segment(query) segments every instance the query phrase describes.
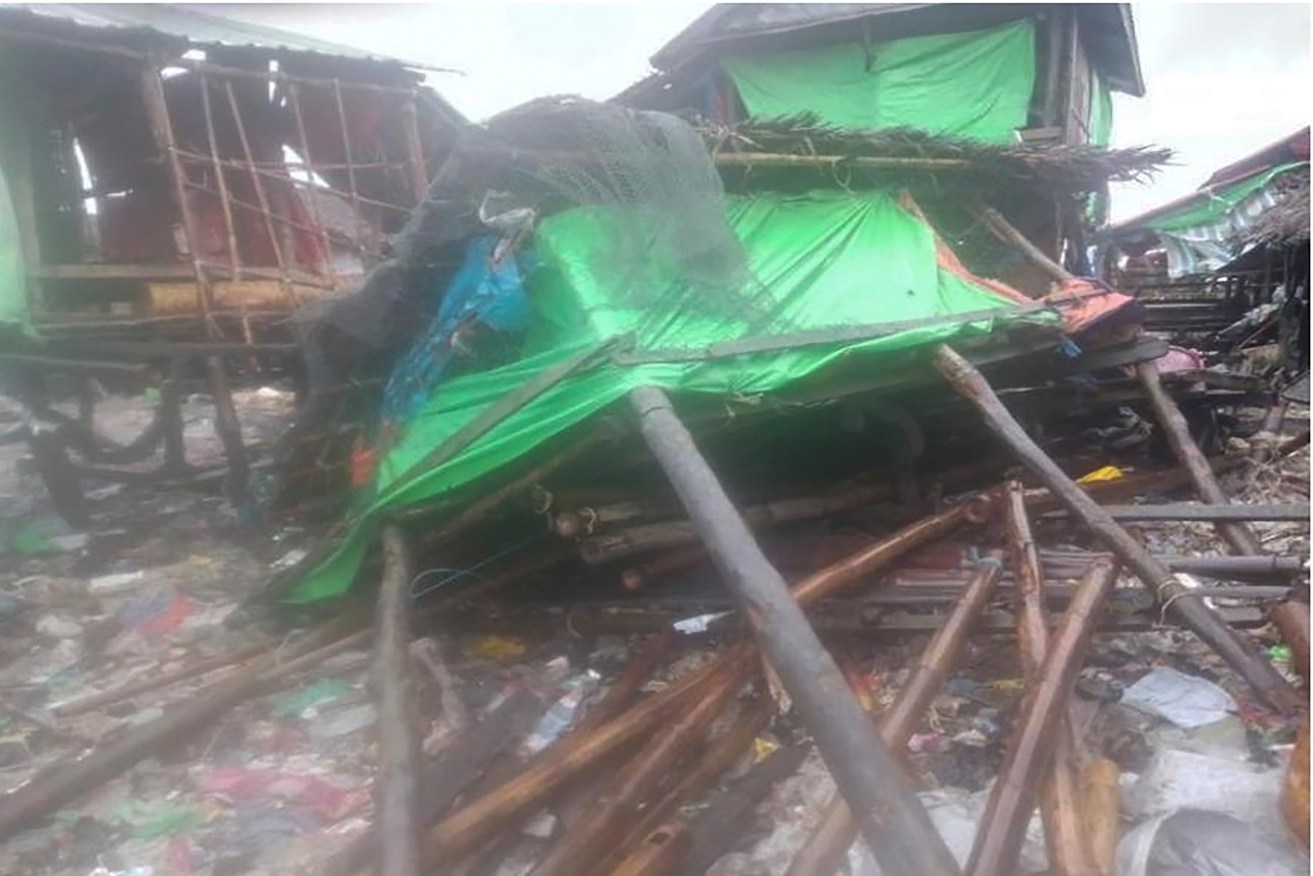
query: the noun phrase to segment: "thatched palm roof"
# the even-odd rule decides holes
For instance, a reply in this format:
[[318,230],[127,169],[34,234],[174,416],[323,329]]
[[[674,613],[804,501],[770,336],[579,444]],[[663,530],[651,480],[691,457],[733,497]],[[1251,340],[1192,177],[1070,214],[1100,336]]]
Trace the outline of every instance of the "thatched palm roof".
[[987,189],[1022,186],[1068,192],[1098,191],[1108,182],[1146,181],[1173,157],[1172,150],[1153,146],[1118,149],[1075,145],[997,144],[930,134],[912,129],[856,130],[825,124],[809,113],[772,120],[755,120],[728,127],[705,127],[700,130],[722,171],[732,167],[752,176],[752,185],[768,188],[782,170],[796,177],[800,171],[829,176],[840,185],[895,182],[914,185],[932,176],[935,182]]

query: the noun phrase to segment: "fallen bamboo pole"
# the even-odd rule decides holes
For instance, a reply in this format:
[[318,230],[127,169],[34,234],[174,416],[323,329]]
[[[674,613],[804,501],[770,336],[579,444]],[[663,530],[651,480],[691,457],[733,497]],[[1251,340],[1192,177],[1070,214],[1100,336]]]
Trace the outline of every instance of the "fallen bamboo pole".
[[[1305,504],[1224,504],[1173,503],[1167,504],[1124,505],[1104,505],[1104,509],[1114,520],[1123,522],[1182,521],[1202,521],[1215,523],[1219,529],[1240,525],[1246,522],[1258,521],[1277,522],[1308,521],[1310,508]],[[1261,550],[1240,552],[1243,556],[1261,556]],[[1250,532],[1246,527],[1239,531]]]
[[151,671],[142,673],[143,678],[75,700],[57,704],[51,707],[51,713],[60,718],[71,717],[118,703],[136,696],[220,669],[244,662],[273,650],[277,647],[277,643],[266,643],[246,647],[229,653],[196,660],[168,672]]
[[[696,544],[699,538],[696,522],[689,520],[670,521],[640,525],[588,537],[580,541],[580,555],[591,564],[598,564],[645,552]],[[741,516],[747,526],[755,529],[826,516],[855,508],[891,496],[887,484],[858,485],[830,494],[789,498],[744,508]]]
[[946,345],[939,346],[936,356],[936,366],[951,385],[978,408],[991,431],[1004,442],[1025,466],[1143,581],[1166,611],[1171,610],[1238,673],[1266,703],[1287,714],[1299,706],[1298,693],[1258,654],[1251,642],[1228,627],[1203,601],[1193,596],[1160,561],[1151,555],[1145,547],[1115,522],[1036,445],[1006,409],[983,376],[973,366]]
[[[426,824],[438,817],[485,772],[492,759],[531,727],[533,718],[542,714],[543,708],[537,697],[522,687],[504,700],[479,723],[465,728],[460,739],[442,752],[438,759],[421,764],[419,778],[419,823]],[[379,856],[378,824],[372,824],[332,857],[318,876],[347,876],[371,865]]]
[[810,625],[780,574],[767,560],[662,391],[649,385],[630,392],[645,441],[677,492],[729,589],[735,593],[760,646],[817,742],[817,747],[858,820],[858,825],[888,876],[931,876],[961,872],[900,770],[898,763],[848,689],[839,670]]
[[[1040,792],[1041,811],[1050,866],[1057,876],[1096,876],[1093,858],[1082,827],[1081,803],[1075,757],[1076,745],[1068,715],[1064,712],[1058,721],[1052,767],[1042,781]],[[1025,681],[1028,688],[1037,684],[1039,672],[1048,651],[1048,631],[1044,601],[1044,572],[1026,511],[1024,492],[1019,482],[1011,481],[1006,485],[1007,525],[1008,545],[1017,582],[1015,598],[1019,644]]]
[[973,876],[1015,876],[1026,828],[1035,805],[1037,785],[1050,765],[1058,737],[1057,731],[1095,629],[1096,616],[1116,582],[1117,568],[1113,563],[1098,562],[1083,579],[1077,595],[1063,616],[1062,624],[1052,638],[1045,659],[1036,676],[1036,684],[1028,688],[1023,704],[1022,716],[1002,770],[992,789],[975,840],[966,871]]
[[672,871],[680,876],[703,876],[708,868],[734,845],[755,820],[757,807],[777,783],[796,772],[808,753],[808,746],[794,744],[778,749],[714,796],[707,805],[688,825],[692,841],[691,848]]
[[533,876],[582,876],[593,873],[607,850],[620,844],[640,813],[640,808],[660,780],[664,778],[677,760],[687,754],[746,681],[750,667],[746,664],[737,672],[727,673],[702,689],[697,699],[660,734],[656,734],[628,761],[595,801],[585,820],[566,833],[532,872]]
[[418,795],[419,745],[411,718],[413,690],[409,652],[410,632],[410,584],[414,576],[413,565],[403,534],[394,524],[383,528],[384,569],[379,589],[373,663],[377,702],[378,750],[379,769],[375,789],[379,844],[379,870],[382,876],[419,876],[419,825],[416,818]]
[[[964,648],[974,623],[988,603],[1002,569],[999,557],[992,557],[975,574],[967,590],[924,650],[897,700],[880,723],[880,735],[892,751],[903,749]],[[830,802],[818,826],[792,860],[786,876],[830,876],[838,870],[856,836],[856,824],[846,802],[836,795]]]
[[[733,725],[708,747],[689,772],[658,800],[644,809],[642,816],[617,851],[621,854],[631,850],[637,855],[636,845],[650,838],[682,806],[694,800],[709,788],[744,755],[759,732],[768,725],[771,714],[764,701],[745,706]],[[597,868],[600,873],[611,873],[609,858]]]
[[303,668],[307,657],[314,658],[335,645],[324,643],[342,635],[336,627],[331,626],[311,634],[287,650],[295,656],[286,663],[280,663],[280,655],[268,654],[206,687],[189,701],[173,706],[162,715],[98,746],[76,761],[58,763],[32,777],[28,782],[0,798],[0,841],[36,823],[51,813],[169,745],[185,739],[207,726],[228,710],[286,675]]
[[1311,681],[1310,674],[1310,607],[1308,603],[1290,599],[1273,608],[1269,613],[1269,618],[1277,628],[1283,642],[1290,648],[1292,655],[1292,667],[1307,683]]
[[647,834],[636,849],[611,870],[605,871],[610,876],[662,876],[671,872],[691,850],[692,839],[685,824],[677,819]]
[[[1198,495],[1206,502],[1219,507],[1228,506],[1229,500],[1216,479],[1211,468],[1189,432],[1189,428],[1184,416],[1162,385],[1160,376],[1155,362],[1142,362],[1135,367],[1142,387],[1154,410],[1177,459],[1188,472]],[[1239,518],[1235,520],[1218,520],[1216,528],[1233,552],[1242,555],[1262,555],[1261,544],[1255,535],[1241,520],[1263,518]],[[1307,519],[1306,507],[1301,519]]]
[[1090,764],[1083,772],[1082,810],[1094,865],[1100,876],[1116,876],[1116,853],[1120,832],[1119,809],[1119,768],[1116,762],[1106,759],[1099,759]]
[[[511,820],[540,804],[555,790],[581,772],[653,728],[692,687],[723,671],[736,660],[749,658],[754,649],[745,645],[721,654],[714,661],[687,678],[644,701],[601,728],[591,737],[563,739],[510,780],[432,826],[425,841],[422,856],[425,862],[456,858],[497,833]],[[966,520],[965,507],[957,506],[911,525],[800,581],[791,592],[800,605],[805,606],[830,596],[911,551],[960,527]]]

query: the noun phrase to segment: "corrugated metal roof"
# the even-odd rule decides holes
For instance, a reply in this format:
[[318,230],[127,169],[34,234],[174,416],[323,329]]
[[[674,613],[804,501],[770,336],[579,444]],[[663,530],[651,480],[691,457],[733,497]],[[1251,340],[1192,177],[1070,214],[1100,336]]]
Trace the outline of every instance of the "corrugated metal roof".
[[185,6],[162,4],[0,4],[0,19],[7,17],[5,13],[25,13],[35,18],[88,29],[119,31],[132,42],[148,43],[161,37],[168,41],[182,40],[199,47],[207,46],[254,47],[300,53],[309,53],[377,63],[393,63],[420,69],[437,69],[429,65],[398,59],[284,30],[237,21]]

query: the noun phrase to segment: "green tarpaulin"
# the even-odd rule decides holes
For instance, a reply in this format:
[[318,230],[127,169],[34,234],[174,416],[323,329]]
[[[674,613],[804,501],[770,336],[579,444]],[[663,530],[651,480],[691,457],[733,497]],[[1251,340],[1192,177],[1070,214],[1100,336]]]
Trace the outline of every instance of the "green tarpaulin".
[[18,221],[12,205],[8,184],[2,169],[0,169],[0,335],[17,330],[25,333],[30,331],[25,272],[18,233]]
[[1275,177],[1298,167],[1306,166],[1306,162],[1296,162],[1275,167],[1214,191],[1207,192],[1197,201],[1184,205],[1181,209],[1153,217],[1145,225],[1159,231],[1178,231],[1199,226],[1211,225],[1223,220],[1245,201],[1265,188]]
[[1089,116],[1089,144],[1106,147],[1110,144],[1113,122],[1113,112],[1111,90],[1103,76],[1095,69],[1091,68],[1091,86]]
[[907,126],[935,134],[961,136],[994,143],[1013,142],[1015,129],[1026,127],[1035,76],[1035,33],[1033,20],[1028,19],[989,30],[909,38],[867,46],[860,42],[832,46],[740,56],[722,62],[722,68],[738,90],[749,115],[765,119],[803,112],[815,113],[824,122],[859,129],[875,129]]
[[[601,280],[623,227],[606,208],[579,208],[547,218],[535,235],[542,266],[527,278],[536,321],[525,358],[501,368],[455,377],[439,385],[381,464],[374,488],[360,499],[353,524],[335,552],[292,591],[291,601],[309,601],[342,594],[351,584],[377,520],[390,508],[436,499],[519,458],[623,397],[633,387],[651,383],[673,391],[731,398],[765,394],[815,375],[832,365],[862,361],[879,370],[883,354],[966,333],[990,332],[989,321],[926,326],[875,339],[697,362],[659,362],[625,367],[609,361],[571,376],[503,420],[450,462],[426,470],[418,463],[479,414],[545,369],[610,337],[630,334],[640,350],[686,349],[738,337],[859,324],[881,323],[1010,307],[1012,302],[937,266],[933,231],[887,193],[820,192],[801,197],[760,196],[730,200],[727,219],[745,247],[750,267],[765,294],[755,298],[751,326],[738,309],[694,305],[670,278],[676,273],[660,259],[646,260],[615,289]],[[1056,319],[1031,310],[1026,319]]]

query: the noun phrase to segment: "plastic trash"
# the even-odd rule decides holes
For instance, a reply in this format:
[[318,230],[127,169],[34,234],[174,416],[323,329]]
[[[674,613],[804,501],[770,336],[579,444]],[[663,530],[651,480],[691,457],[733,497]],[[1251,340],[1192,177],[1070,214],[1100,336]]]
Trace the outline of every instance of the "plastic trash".
[[88,591],[93,595],[100,596],[117,594],[133,588],[133,586],[145,582],[145,573],[142,569],[129,572],[109,574],[90,579],[88,583]]
[[1283,780],[1280,798],[1281,812],[1287,826],[1306,851],[1309,847],[1310,835],[1310,721],[1306,715],[1297,734],[1296,743]]
[[366,703],[351,708],[333,712],[332,714],[318,717],[310,726],[310,736],[315,739],[331,739],[349,735],[373,726],[377,720],[377,711],[373,704]]
[[1206,679],[1185,674],[1169,667],[1159,667],[1123,691],[1121,702],[1125,705],[1164,719],[1182,728],[1198,727],[1221,720],[1237,711],[1237,704],[1229,693]]
[[594,672],[586,672],[565,684],[568,690],[546,711],[532,730],[520,745],[520,755],[527,757],[538,753],[549,746],[565,733],[573,723],[585,698],[596,688],[600,679]]
[[1309,862],[1286,837],[1261,830],[1234,817],[1217,812],[1186,809],[1152,819],[1138,826],[1123,838],[1118,849],[1117,876],[1301,876],[1308,873]]
[[1282,769],[1262,767],[1232,759],[1169,748],[1157,751],[1126,794],[1124,802],[1127,814],[1136,818],[1146,818],[1168,814],[1186,808],[1218,812],[1273,830],[1280,830],[1277,802],[1282,776]]
[[340,679],[323,679],[293,691],[276,696],[273,700],[273,713],[280,717],[292,717],[296,716],[309,717],[305,713],[317,704],[341,698],[353,691],[351,685]]

